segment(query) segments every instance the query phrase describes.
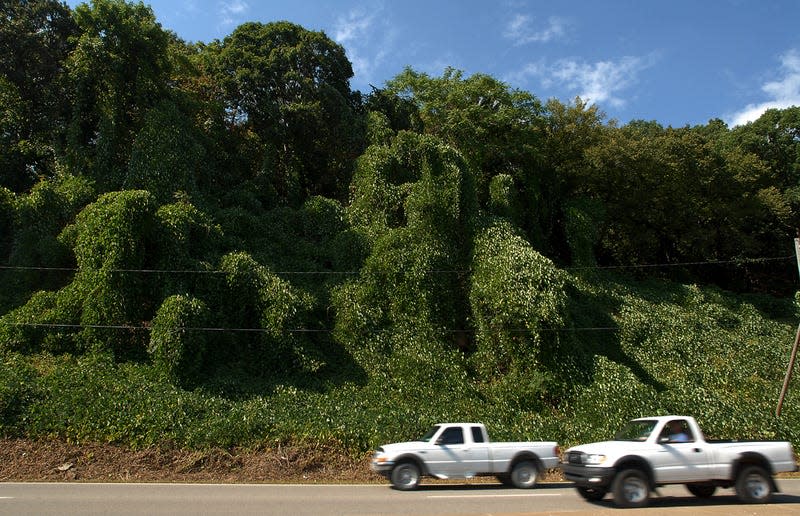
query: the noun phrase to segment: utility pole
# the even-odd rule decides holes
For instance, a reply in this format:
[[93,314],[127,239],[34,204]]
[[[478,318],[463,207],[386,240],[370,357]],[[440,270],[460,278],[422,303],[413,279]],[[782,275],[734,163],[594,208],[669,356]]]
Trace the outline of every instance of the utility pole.
[[[787,370],[776,410],[776,417],[780,416],[784,400],[791,378],[799,346],[800,346],[800,326],[799,324],[796,334],[795,340],[793,345]],[[798,237],[794,239],[796,256],[798,267],[798,271],[800,274],[800,229],[797,230]]]

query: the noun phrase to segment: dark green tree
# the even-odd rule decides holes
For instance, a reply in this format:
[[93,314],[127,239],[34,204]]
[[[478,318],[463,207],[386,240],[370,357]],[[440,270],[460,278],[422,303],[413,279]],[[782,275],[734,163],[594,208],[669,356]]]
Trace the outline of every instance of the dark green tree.
[[65,114],[69,102],[64,90],[64,62],[72,47],[71,40],[78,30],[65,3],[54,0],[8,0],[0,3],[0,102],[4,112],[0,117],[0,184],[20,193],[31,187],[39,178],[51,176],[54,172],[54,160],[61,146],[65,132]]
[[541,129],[543,110],[540,102],[529,93],[513,89],[488,75],[476,74],[465,79],[461,71],[449,68],[438,79],[408,68],[388,83],[388,91],[413,102],[424,125],[424,131],[440,138],[460,151],[469,164],[475,171],[478,195],[483,207],[487,203],[489,182],[493,176],[502,173],[511,175],[524,193],[522,197],[527,200],[538,195],[537,171],[541,157]]
[[120,187],[130,155],[132,142],[144,121],[145,114],[165,96],[169,84],[171,64],[169,57],[170,36],[156,20],[151,8],[141,3],[129,3],[123,0],[93,0],[91,4],[81,4],[74,10],[74,17],[80,31],[75,50],[70,54],[67,65],[72,107],[69,131],[69,155],[73,164],[96,179],[103,190],[112,190]]
[[261,164],[261,173],[268,175],[282,197],[291,204],[297,204],[310,194],[344,198],[351,173],[352,164],[363,148],[363,124],[354,112],[355,98],[349,87],[349,80],[354,73],[343,48],[321,32],[310,31],[289,22],[263,24],[251,22],[240,26],[222,42],[217,61],[217,76],[224,89],[225,104],[230,124],[249,127],[262,140],[261,155],[254,158]]

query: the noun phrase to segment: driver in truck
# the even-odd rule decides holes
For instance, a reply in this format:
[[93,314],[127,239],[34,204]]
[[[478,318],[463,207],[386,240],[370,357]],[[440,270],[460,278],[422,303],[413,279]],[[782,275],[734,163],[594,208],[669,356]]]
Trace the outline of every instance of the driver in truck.
[[680,420],[671,420],[668,426],[670,430],[669,437],[669,442],[688,442],[691,440],[689,436],[685,430],[684,431],[684,426]]

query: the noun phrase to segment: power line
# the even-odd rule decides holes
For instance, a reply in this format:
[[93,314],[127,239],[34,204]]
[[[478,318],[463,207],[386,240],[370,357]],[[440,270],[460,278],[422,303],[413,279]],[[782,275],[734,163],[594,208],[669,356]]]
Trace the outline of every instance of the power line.
[[[765,263],[794,260],[794,256],[744,258],[725,260],[712,260],[688,262],[646,264],[567,267],[563,269],[569,271],[593,270],[638,269],[720,265]],[[16,266],[8,265],[0,265],[0,270],[21,271],[88,272],[127,273],[152,274],[197,274],[220,275],[230,274],[231,271],[218,270],[186,269],[89,269],[73,267]],[[356,275],[361,274],[365,271],[270,271],[274,274],[279,275]],[[421,272],[439,274],[468,274],[469,270],[432,269]],[[378,273],[391,274],[395,271],[368,271],[372,274]]]
[[[127,325],[123,324],[117,325],[51,323],[32,323],[8,322],[0,324],[9,326],[54,329],[113,329],[135,331],[148,331],[152,329],[152,325]],[[576,327],[572,328],[493,328],[488,331],[492,333],[499,333],[503,332],[514,333],[568,333],[591,332],[612,332],[620,330],[614,327]],[[274,330],[263,328],[209,327],[180,327],[170,327],[169,330],[180,331],[246,333],[275,333]],[[282,330],[281,333],[333,333],[334,330],[327,328],[295,328]],[[447,333],[483,333],[487,331],[460,329],[451,329],[447,330],[438,330]],[[372,333],[392,333],[391,329],[373,330]]]
[[772,257],[750,258],[723,260],[714,260],[690,262],[667,263],[653,264],[619,265],[599,266],[571,267],[566,268],[565,270],[588,270],[627,269],[658,268],[715,265],[743,264],[758,263],[766,263],[780,261],[787,261],[793,259],[793,256],[785,256],[781,257]]

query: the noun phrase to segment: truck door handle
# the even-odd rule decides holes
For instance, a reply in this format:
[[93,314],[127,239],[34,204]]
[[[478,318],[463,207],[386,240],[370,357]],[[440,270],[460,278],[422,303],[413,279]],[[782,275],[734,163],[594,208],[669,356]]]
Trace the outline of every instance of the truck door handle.
[[701,453],[702,451],[703,450],[699,448],[695,448],[692,450],[696,453]]

